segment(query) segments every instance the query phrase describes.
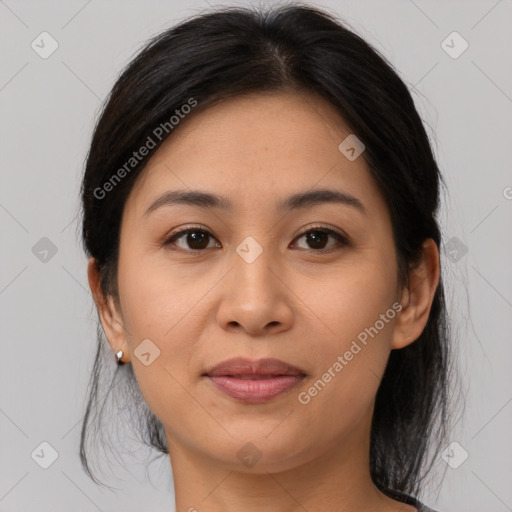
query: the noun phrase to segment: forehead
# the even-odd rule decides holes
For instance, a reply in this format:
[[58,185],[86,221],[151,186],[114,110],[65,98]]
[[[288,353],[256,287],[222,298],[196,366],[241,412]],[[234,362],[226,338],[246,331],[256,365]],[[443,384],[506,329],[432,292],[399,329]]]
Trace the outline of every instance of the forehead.
[[337,147],[351,133],[342,118],[328,102],[311,93],[279,93],[265,94],[255,93],[229,99],[183,119],[153,156],[137,180],[128,201],[131,209],[136,209],[139,216],[156,195],[168,190],[199,189],[232,198],[236,208],[253,204],[269,209],[272,198],[277,200],[296,192],[317,188],[335,188],[357,196],[362,196],[377,209],[384,207],[383,200],[369,172],[363,155],[351,162]]

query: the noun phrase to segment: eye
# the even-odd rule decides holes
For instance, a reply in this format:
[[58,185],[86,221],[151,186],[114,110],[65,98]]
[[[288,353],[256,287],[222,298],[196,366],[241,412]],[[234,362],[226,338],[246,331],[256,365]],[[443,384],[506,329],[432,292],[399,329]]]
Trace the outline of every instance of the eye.
[[[187,228],[174,233],[168,238],[167,238],[163,244],[164,246],[171,245],[175,245],[185,250],[192,251],[201,251],[208,248],[209,242],[213,236],[209,231],[196,227],[187,227]],[[181,244],[176,242],[181,241]]]
[[[324,252],[329,252],[337,249],[337,245],[342,247],[349,244],[347,237],[331,229],[323,227],[314,227],[304,232],[295,239],[298,240],[305,237],[306,243],[311,245],[308,247],[299,247],[301,248],[315,252],[323,251]],[[338,242],[326,248],[324,248],[330,237],[334,239]]]

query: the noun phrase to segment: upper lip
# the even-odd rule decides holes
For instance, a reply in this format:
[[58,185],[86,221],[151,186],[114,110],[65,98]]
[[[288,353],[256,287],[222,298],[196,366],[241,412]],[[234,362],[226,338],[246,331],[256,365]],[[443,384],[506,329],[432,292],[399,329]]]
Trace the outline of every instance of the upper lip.
[[269,358],[254,360],[246,358],[236,357],[222,362],[212,367],[204,373],[204,375],[213,376],[227,376],[250,375],[261,375],[265,376],[274,375],[305,375],[304,371],[292,365],[277,359]]

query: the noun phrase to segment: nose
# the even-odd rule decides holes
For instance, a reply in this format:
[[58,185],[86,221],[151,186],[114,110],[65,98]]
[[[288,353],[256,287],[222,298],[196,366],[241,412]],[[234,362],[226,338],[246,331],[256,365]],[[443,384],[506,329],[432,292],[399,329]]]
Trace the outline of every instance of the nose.
[[223,280],[220,291],[221,297],[217,313],[217,318],[220,326],[227,331],[243,331],[250,336],[262,336],[279,333],[291,328],[293,320],[293,312],[290,301],[293,297],[285,273],[269,250],[264,250],[253,262],[248,262],[238,254],[234,254],[234,265]]

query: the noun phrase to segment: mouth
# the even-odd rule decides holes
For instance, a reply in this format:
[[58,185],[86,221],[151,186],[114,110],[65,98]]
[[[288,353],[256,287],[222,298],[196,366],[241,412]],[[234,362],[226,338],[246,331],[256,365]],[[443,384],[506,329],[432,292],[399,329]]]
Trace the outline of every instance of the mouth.
[[223,362],[211,368],[203,374],[217,389],[226,395],[238,401],[248,403],[262,403],[267,402],[298,385],[307,376],[304,371],[292,365],[276,359],[268,359],[252,360],[244,358],[235,358]]

